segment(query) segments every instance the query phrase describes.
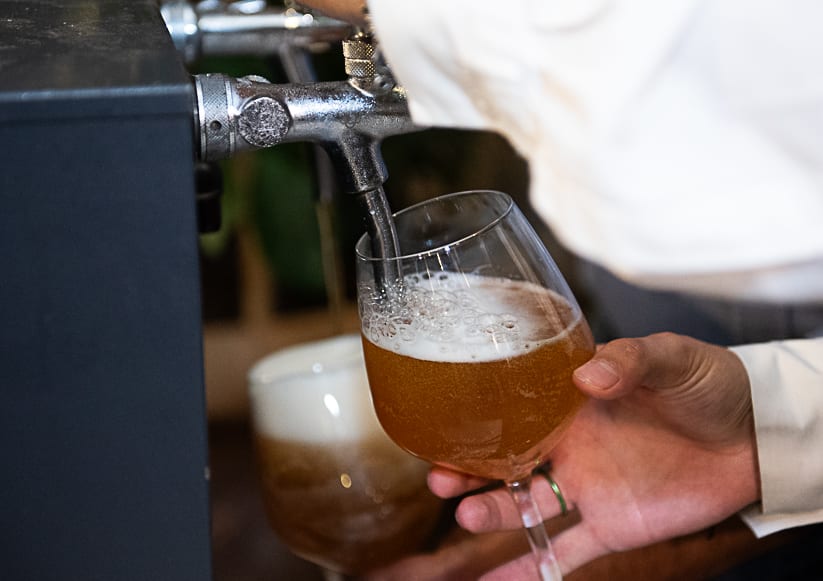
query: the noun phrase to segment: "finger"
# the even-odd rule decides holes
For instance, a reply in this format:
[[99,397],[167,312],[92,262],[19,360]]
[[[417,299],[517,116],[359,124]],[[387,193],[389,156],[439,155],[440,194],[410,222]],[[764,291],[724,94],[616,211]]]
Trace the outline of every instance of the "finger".
[[455,511],[455,518],[462,528],[474,533],[480,533],[498,530],[508,530],[516,528],[520,523],[514,506],[510,497],[504,488],[467,497],[462,500]]
[[437,496],[441,498],[451,498],[485,486],[489,484],[488,480],[443,468],[439,467],[435,467],[430,470],[428,477],[428,485],[431,491]]
[[615,551],[603,543],[584,522],[566,529],[551,538],[551,544],[561,570],[564,575],[577,569],[595,559]]
[[480,581],[510,581],[514,579],[523,580],[538,579],[538,574],[534,558],[531,553],[527,553],[518,558],[492,570],[480,577]]
[[[522,522],[514,502],[509,492],[505,487],[495,490],[467,497],[461,501],[456,510],[455,517],[461,527],[475,533],[480,533],[498,530],[512,530],[522,527]],[[561,505],[552,488],[544,477],[540,476],[532,479],[531,492],[539,507],[543,521],[561,514]],[[570,502],[568,497],[565,502]]]
[[466,534],[455,539],[452,535],[433,553],[418,554],[404,559],[376,572],[371,572],[365,577],[370,581],[404,581],[412,579],[430,581],[464,579],[477,579],[484,573],[516,558],[528,551],[527,539],[520,530],[479,535]]
[[[562,574],[564,575],[611,551],[594,536],[589,528],[583,525],[568,528],[551,538],[550,542]],[[538,578],[534,556],[529,552],[525,552],[518,558],[489,571],[481,577],[481,581],[508,581],[512,579],[527,580]]]
[[590,361],[575,370],[573,377],[576,385],[588,394],[600,399],[613,399],[624,395],[642,386],[652,385],[658,388],[664,388],[681,384],[693,373],[697,353],[703,344],[697,340],[670,333],[661,333],[641,338],[619,339],[602,346]]

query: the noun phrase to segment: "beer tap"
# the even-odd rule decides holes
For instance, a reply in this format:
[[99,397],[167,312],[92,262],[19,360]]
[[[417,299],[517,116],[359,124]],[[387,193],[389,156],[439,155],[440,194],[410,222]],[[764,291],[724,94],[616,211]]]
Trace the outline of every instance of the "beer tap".
[[[299,11],[294,6],[272,7],[264,0],[160,0],[160,13],[178,52],[188,66],[207,56],[263,56],[278,55],[283,63],[291,82],[307,82],[316,80],[310,73],[310,54],[326,50],[352,34],[352,26],[336,20]],[[221,170],[216,162],[208,162],[201,159],[196,167],[198,221],[200,232],[212,232],[220,227]],[[332,182],[330,170],[324,168],[327,162],[318,166],[318,179],[322,195],[328,197]],[[303,78],[294,77],[298,72]]]
[[[387,174],[380,149],[383,138],[423,129],[411,123],[404,91],[395,82],[379,51],[372,35],[340,22],[295,10],[293,2],[285,9],[271,9],[264,0],[205,0],[192,4],[185,0],[162,0],[161,11],[173,40],[187,63],[208,55],[279,55],[291,83],[274,85],[260,75],[237,78],[218,73],[195,75],[194,125],[198,159],[210,165],[243,151],[271,147],[283,143],[306,141],[323,148],[328,156],[342,190],[357,195],[366,213],[366,226],[372,240],[375,255],[394,256],[398,252],[390,211],[383,189]],[[347,81],[316,83],[307,54],[342,39]],[[322,167],[325,160],[318,167],[318,179],[327,196],[329,177]]]
[[318,144],[327,152],[343,191],[358,195],[367,214],[367,227],[372,238],[375,253],[382,256],[396,256],[397,246],[391,225],[391,213],[382,188],[388,176],[379,146],[386,137],[421,130],[410,119],[405,93],[395,82],[389,70],[381,60],[373,38],[369,34],[359,31],[342,44],[348,80],[329,82],[274,84],[259,76],[235,78],[219,73],[195,75],[195,130],[199,158],[205,162],[228,158],[242,151],[271,147],[284,143],[304,141]]

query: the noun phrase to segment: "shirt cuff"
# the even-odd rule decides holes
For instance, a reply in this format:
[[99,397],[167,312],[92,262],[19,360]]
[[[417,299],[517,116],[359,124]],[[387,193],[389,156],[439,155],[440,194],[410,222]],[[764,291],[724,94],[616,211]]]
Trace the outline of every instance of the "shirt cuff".
[[800,513],[788,514],[763,514],[760,504],[749,507],[739,514],[745,524],[750,528],[757,538],[761,538],[768,535],[782,530],[819,523],[823,521],[823,509]]
[[823,521],[823,413],[823,339],[785,341],[734,347],[732,349],[742,360],[750,377],[761,484],[761,505],[747,510],[741,516],[758,536],[784,529]]

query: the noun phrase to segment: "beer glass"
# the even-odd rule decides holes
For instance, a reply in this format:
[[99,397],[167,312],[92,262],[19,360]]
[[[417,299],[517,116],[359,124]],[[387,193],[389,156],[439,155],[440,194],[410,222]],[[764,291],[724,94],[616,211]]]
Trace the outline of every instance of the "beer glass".
[[426,488],[428,464],[400,449],[384,433],[377,420],[370,400],[359,335],[351,334],[283,349],[261,360],[249,371],[249,391],[257,460],[267,517],[275,533],[295,554],[324,568],[328,579],[360,575],[419,550],[435,528],[443,503]]
[[586,399],[572,384],[572,371],[591,357],[595,347],[587,322],[557,266],[526,219],[508,195],[492,191],[471,191],[442,196],[405,209],[393,215],[399,253],[394,259],[374,256],[368,234],[356,243],[358,300],[366,365],[376,413],[388,436],[409,452],[432,463],[477,476],[505,481],[518,508],[543,579],[560,579],[560,573],[537,506],[529,492],[532,469],[544,462]]

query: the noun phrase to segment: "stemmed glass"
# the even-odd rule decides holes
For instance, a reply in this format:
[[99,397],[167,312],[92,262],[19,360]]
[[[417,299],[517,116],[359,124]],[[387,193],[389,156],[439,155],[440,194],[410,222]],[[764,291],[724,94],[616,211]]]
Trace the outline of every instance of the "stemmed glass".
[[366,365],[376,413],[387,434],[401,447],[432,463],[489,479],[504,480],[520,513],[542,579],[559,580],[561,575],[538,508],[530,492],[531,471],[546,460],[586,398],[572,385],[572,371],[593,356],[594,341],[580,308],[550,254],[509,195],[492,191],[471,191],[440,196],[394,214],[399,256],[388,258],[373,255],[368,234],[356,246],[359,307]]

